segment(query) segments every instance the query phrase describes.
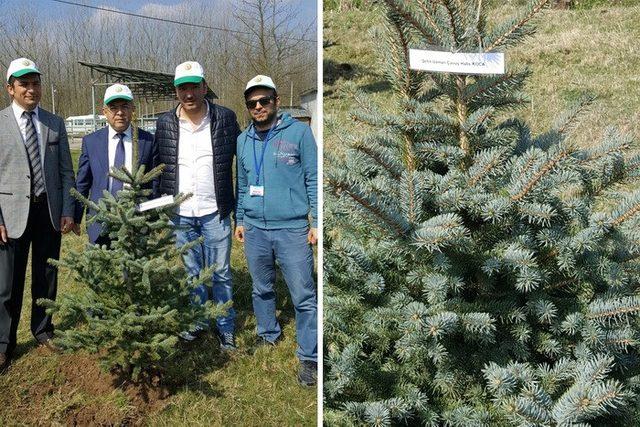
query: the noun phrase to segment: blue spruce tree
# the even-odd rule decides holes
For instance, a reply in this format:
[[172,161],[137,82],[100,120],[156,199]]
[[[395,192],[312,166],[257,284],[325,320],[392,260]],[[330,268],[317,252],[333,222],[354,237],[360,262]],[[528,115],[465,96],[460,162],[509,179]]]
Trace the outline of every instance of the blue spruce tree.
[[325,420],[328,425],[369,425],[488,426],[637,425],[639,373],[638,343],[640,227],[640,192],[633,183],[640,170],[640,158],[631,152],[631,140],[612,129],[586,149],[572,141],[570,132],[581,110],[593,100],[586,96],[548,131],[538,136],[512,112],[526,100],[522,90],[529,71],[512,69],[501,75],[486,76],[431,73],[409,69],[408,48],[440,47],[451,52],[502,52],[533,33],[532,20],[551,0],[532,0],[524,14],[500,25],[487,25],[481,1],[441,0],[379,1],[386,17],[380,63],[393,91],[393,113],[383,113],[365,94],[352,90],[359,109],[351,114],[358,127],[369,129],[364,136],[344,135],[341,153],[326,152],[325,185]]
[[[178,334],[192,329],[203,319],[213,319],[225,312],[226,307],[208,301],[203,305],[191,303],[190,290],[202,283],[210,283],[214,266],[205,269],[198,278],[190,279],[179,256],[201,242],[197,240],[178,249],[175,245],[174,229],[169,220],[176,207],[190,195],[180,194],[174,197],[173,203],[158,208],[140,211],[139,204],[150,197],[152,191],[148,186],[162,171],[164,164],[145,172],[145,166],[134,162],[132,170],[112,168],[110,175],[126,184],[115,199],[107,190],[97,204],[72,189],[73,195],[96,212],[88,221],[97,221],[103,225],[103,232],[112,239],[111,247],[87,244],[83,249],[70,251],[60,261],[50,260],[56,265],[68,268],[80,285],[80,290],[61,294],[55,301],[43,299],[37,301],[63,320],[56,330],[56,342],[67,351],[83,350],[92,353],[97,353],[103,366],[135,381],[148,385],[163,375],[168,364],[179,356]],[[134,125],[133,134],[133,158],[138,159],[137,129]]]

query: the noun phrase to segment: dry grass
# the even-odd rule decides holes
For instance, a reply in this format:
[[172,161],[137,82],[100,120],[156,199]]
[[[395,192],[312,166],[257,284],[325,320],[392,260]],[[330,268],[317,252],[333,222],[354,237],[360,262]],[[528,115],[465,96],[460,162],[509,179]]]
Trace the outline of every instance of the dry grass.
[[[538,33],[516,49],[507,52],[507,67],[519,68],[528,67],[534,72],[525,89],[532,101],[516,114],[529,121],[535,133],[542,132],[552,126],[556,117],[584,92],[594,93],[598,98],[594,106],[583,117],[573,136],[580,144],[586,144],[601,136],[606,127],[612,125],[622,128],[637,138],[640,134],[640,109],[638,105],[637,85],[640,80],[637,71],[640,67],[640,26],[636,25],[640,18],[640,6],[571,11],[548,11],[538,17]],[[380,22],[380,18],[373,12],[352,11],[339,13],[331,12],[325,13],[325,40],[336,43],[325,49],[325,73],[328,64],[349,63],[354,70],[351,75],[340,76],[325,86],[325,117],[334,123],[332,128],[325,132],[325,149],[340,151],[339,137],[344,129],[354,129],[346,113],[354,107],[352,100],[341,91],[349,81],[372,94],[372,101],[381,103],[381,109],[387,105],[390,94],[378,67],[375,52],[379,45],[369,30]],[[519,6],[512,1],[491,12],[491,21],[496,22],[517,12]]]
[[534,72],[527,86],[531,99],[530,107],[522,113],[524,118],[530,121],[535,131],[543,131],[566,106],[577,99],[581,92],[593,92],[598,98],[596,104],[582,119],[581,124],[576,130],[575,137],[578,142],[587,144],[595,137],[599,137],[607,126],[613,125],[628,131],[637,138],[640,134],[637,88],[640,79],[636,71],[640,68],[640,46],[637,42],[640,36],[640,26],[636,25],[640,17],[640,7],[597,9],[585,11],[559,11],[547,12],[541,19],[538,33],[510,55],[509,62],[513,64],[526,64]]

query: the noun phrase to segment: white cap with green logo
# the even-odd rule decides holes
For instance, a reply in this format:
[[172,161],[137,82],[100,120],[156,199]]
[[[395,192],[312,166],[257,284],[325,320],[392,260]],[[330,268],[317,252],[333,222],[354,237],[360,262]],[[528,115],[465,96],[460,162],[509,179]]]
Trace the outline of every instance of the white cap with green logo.
[[174,81],[174,86],[178,86],[185,83],[200,83],[204,78],[204,71],[202,67],[198,62],[192,61],[188,61],[180,64],[176,67]]
[[22,76],[26,74],[33,73],[42,74],[34,62],[27,58],[19,58],[12,61],[9,66],[7,72],[6,78],[8,83],[11,76],[16,78]]
[[108,87],[105,92],[104,99],[104,105],[107,105],[114,100],[119,99],[123,99],[129,101],[133,101],[133,95],[130,89],[125,85],[119,83]]
[[263,75],[257,75],[248,82],[245,89],[244,93],[245,97],[249,91],[256,87],[263,87],[272,89],[276,91],[276,87],[273,81],[270,77]]

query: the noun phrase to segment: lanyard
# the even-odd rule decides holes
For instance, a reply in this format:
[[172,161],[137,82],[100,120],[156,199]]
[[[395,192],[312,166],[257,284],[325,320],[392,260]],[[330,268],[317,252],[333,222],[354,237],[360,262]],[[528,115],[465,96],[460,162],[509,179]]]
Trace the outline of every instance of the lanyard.
[[260,174],[264,161],[264,157],[269,139],[276,126],[276,122],[272,127],[271,127],[264,140],[262,150],[260,161],[258,161],[256,151],[255,144],[256,140],[255,135],[256,131],[254,127],[254,132],[252,136],[253,146],[254,164],[256,168],[256,185],[259,185],[260,181]]

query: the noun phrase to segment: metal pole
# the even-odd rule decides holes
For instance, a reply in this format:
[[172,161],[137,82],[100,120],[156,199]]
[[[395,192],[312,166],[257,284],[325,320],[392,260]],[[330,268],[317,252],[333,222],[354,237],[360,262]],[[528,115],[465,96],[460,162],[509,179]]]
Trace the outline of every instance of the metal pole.
[[96,110],[95,91],[95,85],[92,84],[92,104],[93,124],[93,131],[97,130],[96,121],[97,123]]
[[91,69],[92,89],[92,104],[93,124],[93,131],[97,130],[96,122],[97,120],[96,115],[96,111],[95,90],[95,82],[93,76],[93,69]]
[[290,102],[290,106],[293,106],[293,81],[291,81],[291,85]]
[[55,91],[54,86],[55,85],[51,84],[51,88],[52,102],[52,110],[53,114],[56,114],[55,101]]

